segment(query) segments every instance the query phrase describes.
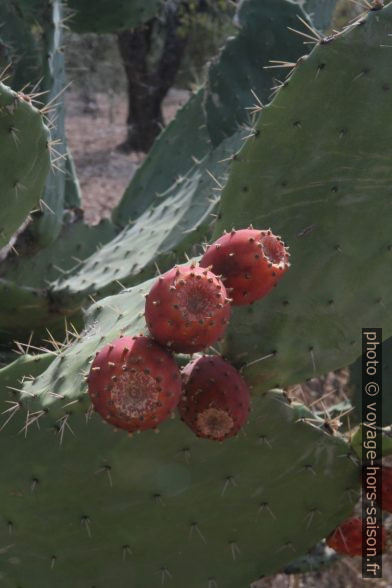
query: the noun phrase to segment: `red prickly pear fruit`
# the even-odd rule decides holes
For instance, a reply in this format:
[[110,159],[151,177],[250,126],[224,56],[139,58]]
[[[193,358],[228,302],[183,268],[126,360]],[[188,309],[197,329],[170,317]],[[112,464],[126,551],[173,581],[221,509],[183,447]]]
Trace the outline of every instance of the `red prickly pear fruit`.
[[[355,517],[351,517],[345,521],[340,525],[327,537],[326,541],[327,545],[339,553],[351,556],[362,556],[362,519]],[[382,542],[380,553],[384,552],[387,536],[385,528],[381,525]]]
[[231,305],[223,282],[209,270],[194,265],[189,266],[177,266],[162,275],[154,284],[146,298],[145,313],[146,321],[151,334],[158,342],[171,348],[177,352],[192,353],[201,350],[217,341],[223,334],[229,321],[231,313]]
[[219,356],[204,356],[187,363],[182,372],[184,393],[178,406],[181,418],[197,436],[217,441],[222,441],[227,438],[235,436],[245,423],[248,417],[250,405],[250,395],[247,385],[237,370]]
[[132,432],[155,428],[161,422],[167,418],[177,405],[181,396],[181,376],[178,366],[169,352],[151,339],[143,336],[121,337],[97,352],[88,376],[88,391],[95,410],[108,422],[118,428]]
[[201,267],[210,267],[214,273],[221,276],[232,300],[233,305],[243,305],[250,304],[268,294],[281,278],[289,267],[289,253],[280,237],[276,236],[269,230],[256,230],[251,227],[247,229],[235,230],[225,234],[208,247],[200,262]]

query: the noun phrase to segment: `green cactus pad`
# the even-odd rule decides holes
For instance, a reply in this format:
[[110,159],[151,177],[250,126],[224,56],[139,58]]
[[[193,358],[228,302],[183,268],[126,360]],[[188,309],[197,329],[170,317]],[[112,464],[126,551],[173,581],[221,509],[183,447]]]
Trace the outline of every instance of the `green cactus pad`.
[[26,353],[8,365],[0,369],[0,395],[4,398],[11,388],[15,390],[22,387],[23,383],[35,378],[46,370],[55,357],[55,353],[45,353],[34,355]]
[[0,310],[0,340],[6,342],[16,338],[27,339],[33,329],[36,335],[40,332],[46,333],[46,328],[63,330],[64,317],[71,317],[72,321],[78,320],[74,313],[80,313],[80,306],[75,307],[60,299],[54,301],[48,289],[52,281],[65,274],[69,269],[79,266],[82,262],[114,237],[115,231],[110,221],[104,220],[93,228],[83,223],[83,219],[69,212],[60,236],[51,247],[37,251],[32,248],[30,242],[19,243],[19,255],[9,255],[0,267],[0,298],[2,302]]
[[[1,433],[2,463],[8,474],[0,486],[0,499],[3,520],[0,530],[1,545],[8,547],[0,554],[2,579],[5,588],[18,585],[36,588],[52,584],[59,588],[94,586],[111,586],[115,577],[117,588],[169,585],[175,588],[207,588],[215,585],[230,588],[248,585],[259,576],[274,573],[306,552],[350,514],[359,495],[359,468],[344,441],[298,420],[290,406],[278,390],[255,398],[249,424],[240,436],[223,444],[197,439],[178,418],[164,422],[158,434],[147,432],[130,439],[124,432],[116,432],[95,416],[86,423],[85,417],[74,414],[79,404],[68,405],[66,420],[55,420],[51,409],[39,419],[40,431],[35,424],[28,427],[25,440],[26,408],[22,408]],[[65,405],[70,401],[66,397],[60,404]]]
[[184,261],[183,256],[189,243],[200,242],[197,253],[201,253],[201,242],[205,239],[209,227],[213,222],[211,215],[215,209],[218,197],[213,195],[219,181],[225,183],[227,171],[227,162],[241,144],[241,134],[236,134],[213,151],[199,163],[195,163],[189,173],[179,180],[153,205],[98,252],[92,256],[78,268],[52,285],[53,296],[57,297],[83,300],[84,296],[97,292],[100,296],[118,292],[121,287],[118,283],[129,286],[156,274],[157,264],[161,271],[168,269],[176,262]]
[[0,234],[0,246],[6,245],[13,234],[25,220],[31,210],[37,207],[50,166],[50,161],[48,145],[49,133],[44,123],[40,112],[33,106],[28,98],[13,91],[0,82],[0,150],[2,154],[0,162],[0,183],[1,205]]
[[37,243],[42,247],[48,246],[59,236],[62,226],[65,195],[65,188],[67,180],[66,169],[66,159],[67,145],[65,133],[65,106],[64,102],[65,80],[65,66],[63,41],[64,13],[62,0],[39,0],[36,6],[41,8],[40,25],[43,31],[42,54],[48,57],[43,60],[42,81],[40,85],[41,91],[46,92],[43,99],[48,106],[48,119],[54,122],[52,133],[52,139],[54,146],[54,157],[55,163],[47,180],[39,217],[31,228]]
[[92,32],[95,33],[113,33],[122,30],[132,29],[140,25],[155,16],[159,9],[162,1],[160,0],[68,0],[68,6],[71,12],[72,16],[68,22],[73,31],[80,33]]
[[98,349],[108,342],[122,334],[132,335],[141,333],[145,330],[144,311],[145,295],[151,287],[153,281],[151,280],[141,285],[116,295],[105,298],[90,306],[85,316],[85,327],[82,332],[79,341],[79,345],[73,345],[53,361],[49,369],[45,371],[36,383],[26,385],[29,394],[39,394],[40,402],[55,406],[51,393],[55,388],[58,393],[68,395],[72,400],[84,398],[85,394],[85,385],[83,376],[88,373],[89,363]]
[[237,11],[236,20],[240,29],[239,34],[228,41],[222,53],[210,66],[205,100],[208,132],[214,145],[219,144],[224,138],[233,134],[240,125],[251,126],[251,107],[269,101],[274,78],[283,70],[275,69],[262,69],[266,66],[270,66],[269,60],[295,61],[307,51],[299,37],[292,34],[287,30],[288,26],[296,28],[299,22],[297,16],[306,16],[301,7],[285,0],[244,0]]
[[230,178],[222,196],[221,217],[215,229],[215,237],[220,236],[224,229],[247,227],[251,222],[257,228],[270,227],[290,245],[292,267],[269,296],[251,306],[237,309],[230,324],[224,348],[229,360],[237,365],[248,365],[244,372],[251,381],[261,383],[264,388],[293,384],[351,363],[361,353],[361,329],[364,324],[382,324],[385,338],[392,334],[392,321],[385,309],[392,287],[392,274],[389,270],[392,258],[391,228],[392,223],[391,188],[392,127],[384,123],[392,114],[391,85],[389,81],[390,56],[389,51],[392,10],[392,3],[382,10],[374,11],[332,39],[318,43],[306,60],[297,66],[289,79],[259,117],[254,133],[232,163]]
[[44,105],[43,112],[51,126],[51,145],[53,165],[41,198],[41,205],[33,216],[34,221],[28,228],[29,233],[37,244],[42,247],[47,245],[55,240],[61,229],[64,206],[64,196],[66,179],[65,166],[66,141],[64,123],[64,91],[65,81],[63,35],[64,24],[63,3],[59,0],[21,0],[17,2],[6,0],[0,7],[0,24],[6,33],[5,37],[10,48],[10,84],[15,90],[25,87],[39,94],[39,102]]

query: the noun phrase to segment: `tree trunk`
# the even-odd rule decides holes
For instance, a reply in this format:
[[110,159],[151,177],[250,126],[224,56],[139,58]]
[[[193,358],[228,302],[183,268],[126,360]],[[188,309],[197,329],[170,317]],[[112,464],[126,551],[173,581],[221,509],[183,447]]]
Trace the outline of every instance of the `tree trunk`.
[[178,10],[170,10],[167,15],[165,26],[165,41],[160,59],[152,71],[149,65],[148,60],[152,40],[153,20],[134,30],[118,33],[118,41],[127,79],[128,89],[128,97],[127,140],[118,147],[124,152],[137,151],[147,152],[164,125],[162,113],[162,102],[173,83],[181,63],[188,37],[178,35],[180,20]]

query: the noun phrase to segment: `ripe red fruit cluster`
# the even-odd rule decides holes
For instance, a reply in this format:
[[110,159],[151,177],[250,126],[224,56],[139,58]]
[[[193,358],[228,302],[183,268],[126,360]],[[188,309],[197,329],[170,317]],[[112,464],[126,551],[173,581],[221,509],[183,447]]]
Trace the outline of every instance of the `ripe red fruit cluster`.
[[146,322],[152,337],[121,337],[98,352],[92,364],[88,379],[89,392],[94,408],[107,421],[117,427],[131,432],[154,428],[169,416],[177,405],[182,419],[198,436],[220,441],[237,434],[246,421],[249,412],[250,396],[247,385],[233,366],[217,356],[206,356],[190,362],[184,369],[182,387],[179,370],[171,352],[194,353],[212,345],[223,336],[231,315],[231,303],[235,305],[249,304],[266,295],[289,268],[288,253],[281,239],[268,230],[262,231],[249,228],[225,234],[208,248],[199,265],[176,266],[158,278],[146,297],[145,312]]

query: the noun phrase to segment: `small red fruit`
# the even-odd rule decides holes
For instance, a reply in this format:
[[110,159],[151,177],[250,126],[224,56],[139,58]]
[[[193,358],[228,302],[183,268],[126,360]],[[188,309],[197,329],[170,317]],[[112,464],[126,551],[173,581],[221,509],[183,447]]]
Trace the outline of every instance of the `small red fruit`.
[[201,350],[217,341],[223,334],[229,321],[231,310],[230,300],[227,296],[225,287],[220,279],[210,271],[195,265],[175,267],[161,276],[155,283],[147,296],[145,308],[145,315],[147,324],[152,335],[158,342],[169,347],[178,352],[191,353]]
[[180,372],[176,363],[168,351],[149,338],[142,336],[122,337],[107,345],[97,353],[91,367],[88,378],[88,391],[95,410],[107,421],[118,428],[124,429],[130,432],[154,428],[161,422],[166,419],[177,405],[181,395],[181,379]]
[[[351,556],[362,556],[362,519],[355,517],[351,517],[345,521],[340,525],[327,537],[326,541],[327,545],[339,553]],[[386,531],[383,525],[381,529],[382,537],[382,543],[380,553],[384,552],[386,540]]]
[[288,251],[280,237],[276,236],[269,230],[256,230],[251,227],[247,229],[234,230],[224,235],[208,247],[200,262],[201,267],[210,267],[215,274],[221,275],[235,306],[249,304],[265,296],[278,282],[290,266]]
[[235,368],[218,356],[204,356],[188,363],[182,371],[183,376],[184,394],[178,406],[181,418],[194,432],[197,436],[217,441],[221,441],[225,439],[236,435],[247,420],[250,404],[250,396],[248,388],[244,380]]

